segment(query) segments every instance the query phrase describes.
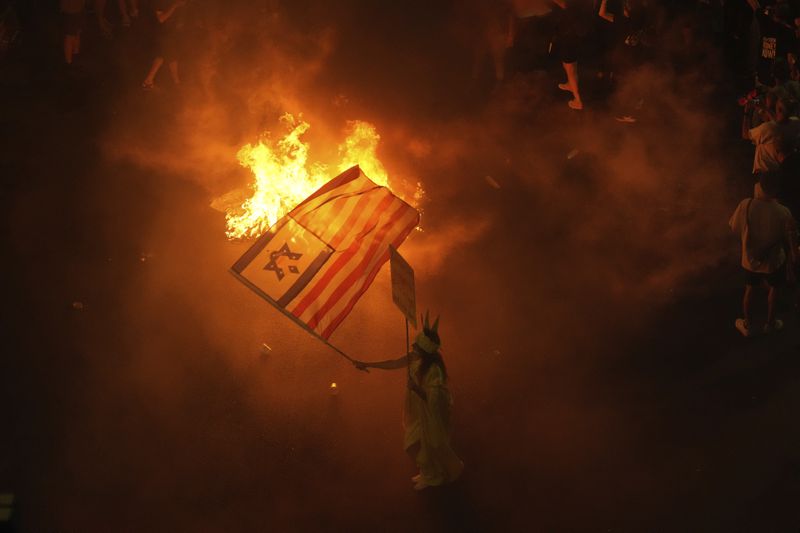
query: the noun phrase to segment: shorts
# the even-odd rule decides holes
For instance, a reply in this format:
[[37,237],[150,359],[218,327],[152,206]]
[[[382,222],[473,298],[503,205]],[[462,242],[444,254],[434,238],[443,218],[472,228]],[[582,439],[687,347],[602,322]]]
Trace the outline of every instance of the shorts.
[[566,33],[567,34],[558,35],[556,43],[559,60],[563,63],[571,64],[578,61],[579,51],[581,43],[580,37],[576,34]]
[[180,34],[173,31],[163,31],[158,36],[156,44],[156,54],[168,61],[178,60],[181,55],[181,45]]
[[76,36],[80,33],[84,26],[84,12],[79,12],[77,13],[61,13],[62,21],[61,19],[63,32],[67,36]]
[[761,286],[766,282],[767,285],[771,287],[780,287],[786,284],[787,278],[786,265],[783,265],[774,272],[770,273],[756,273],[743,268],[745,275],[745,285],[750,286]]

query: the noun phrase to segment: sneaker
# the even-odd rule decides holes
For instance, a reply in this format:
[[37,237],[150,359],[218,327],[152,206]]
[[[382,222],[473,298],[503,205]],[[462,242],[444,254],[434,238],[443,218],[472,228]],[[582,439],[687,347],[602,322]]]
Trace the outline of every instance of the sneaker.
[[784,324],[782,320],[776,319],[772,325],[768,323],[764,325],[763,332],[766,334],[779,331],[783,328]]
[[736,319],[735,324],[736,329],[745,337],[751,337],[751,331],[748,323],[746,320],[739,318],[741,319]]

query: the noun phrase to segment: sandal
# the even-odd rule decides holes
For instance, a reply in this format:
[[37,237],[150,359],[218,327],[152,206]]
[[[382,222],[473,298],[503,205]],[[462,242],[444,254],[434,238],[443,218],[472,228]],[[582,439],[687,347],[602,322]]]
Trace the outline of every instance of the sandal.
[[155,89],[155,86],[153,82],[148,82],[146,81],[141,84],[141,88],[146,91],[150,91]]

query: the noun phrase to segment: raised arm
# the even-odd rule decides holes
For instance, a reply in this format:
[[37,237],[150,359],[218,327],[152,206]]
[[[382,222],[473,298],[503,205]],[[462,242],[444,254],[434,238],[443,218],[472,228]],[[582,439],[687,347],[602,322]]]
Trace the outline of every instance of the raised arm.
[[352,361],[355,367],[360,370],[368,370],[369,368],[373,368],[385,370],[394,370],[406,367],[408,364],[408,354],[396,359],[374,362]]
[[607,7],[607,0],[602,0],[599,10],[599,16],[604,19],[608,21],[613,23],[615,19],[615,14],[608,12]]

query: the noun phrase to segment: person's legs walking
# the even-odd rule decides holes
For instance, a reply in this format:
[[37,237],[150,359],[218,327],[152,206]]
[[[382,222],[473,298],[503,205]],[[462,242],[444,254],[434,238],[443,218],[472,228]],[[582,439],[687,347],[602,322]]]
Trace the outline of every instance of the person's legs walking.
[[578,65],[577,61],[570,63],[562,63],[567,79],[565,86],[559,85],[560,88],[569,90],[573,94],[573,99],[568,103],[570,108],[577,109],[582,109],[583,105],[579,90]]
[[180,80],[178,66],[178,61],[174,59],[169,61],[168,65],[170,74],[172,79],[175,85],[180,85]]
[[164,57],[158,56],[153,60],[150,70],[142,84],[143,88],[152,88],[154,85],[154,79],[158,72],[164,61]]
[[737,319],[735,322],[735,327],[743,336],[748,337],[750,336],[750,327],[751,321],[750,306],[752,290],[752,286],[748,283],[746,284],[742,300],[742,306],[743,318]]

